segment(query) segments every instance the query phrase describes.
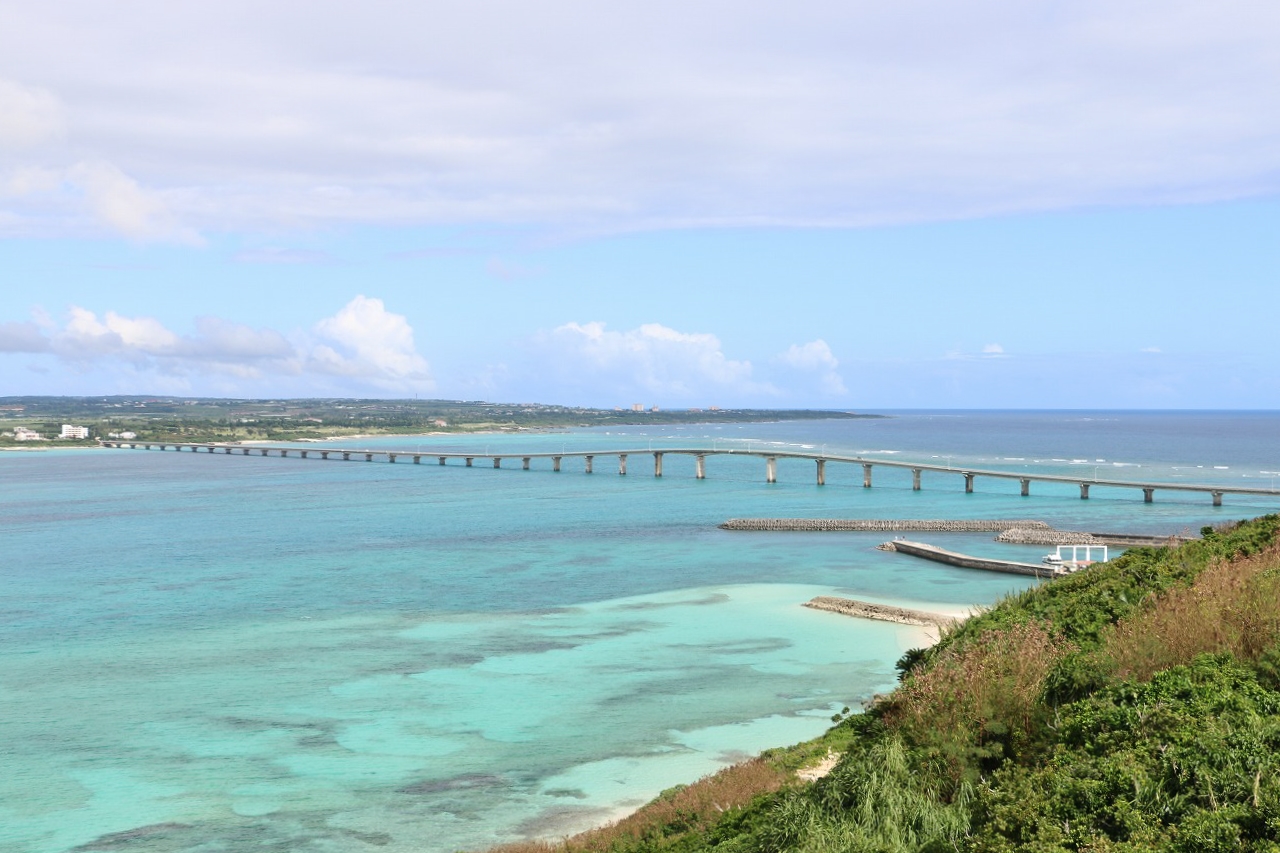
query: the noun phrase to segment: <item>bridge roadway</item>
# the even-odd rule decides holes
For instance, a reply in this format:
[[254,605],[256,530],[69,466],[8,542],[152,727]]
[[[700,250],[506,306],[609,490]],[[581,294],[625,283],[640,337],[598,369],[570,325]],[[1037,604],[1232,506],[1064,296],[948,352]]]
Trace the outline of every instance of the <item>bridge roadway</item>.
[[877,466],[912,470],[912,490],[922,490],[922,472],[963,476],[965,493],[973,493],[975,479],[979,477],[1019,481],[1022,496],[1029,496],[1031,482],[1067,483],[1079,486],[1081,499],[1089,499],[1091,486],[1142,490],[1144,502],[1152,503],[1155,490],[1194,492],[1210,495],[1214,506],[1221,506],[1224,494],[1254,495],[1280,497],[1280,489],[1270,489],[1182,483],[1160,483],[1075,477],[944,466],[891,460],[872,460],[856,456],[832,455],[780,450],[683,448],[503,453],[331,449],[214,443],[156,442],[111,440],[100,442],[105,447],[117,448],[204,451],[243,455],[317,457],[327,460],[332,457],[346,461],[363,456],[363,461],[372,462],[377,458],[393,464],[403,457],[418,465],[423,458],[435,458],[441,466],[451,459],[462,459],[469,468],[476,459],[492,460],[493,468],[500,468],[503,459],[521,459],[523,469],[528,471],[532,459],[551,458],[554,471],[560,472],[563,458],[583,458],[585,473],[593,473],[595,457],[618,457],[618,474],[626,475],[629,456],[653,455],[654,477],[663,476],[663,457],[667,455],[693,456],[695,460],[695,477],[705,480],[707,456],[748,456],[765,459],[767,484],[777,482],[777,459],[803,459],[816,463],[816,484],[824,486],[826,463],[859,464],[863,467],[863,487],[871,488],[873,468]]

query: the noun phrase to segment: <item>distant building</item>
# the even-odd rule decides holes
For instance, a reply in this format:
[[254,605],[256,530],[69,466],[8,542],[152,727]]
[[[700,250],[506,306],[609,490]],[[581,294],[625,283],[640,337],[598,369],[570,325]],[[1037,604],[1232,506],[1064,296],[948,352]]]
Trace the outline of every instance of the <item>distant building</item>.
[[114,432],[108,433],[108,438],[130,440],[137,438],[136,432],[128,431],[123,432]]
[[652,412],[656,412],[660,411],[659,406],[654,405],[651,409]]
[[16,441],[35,441],[44,440],[38,432],[25,428],[19,427],[14,429],[14,437]]
[[631,409],[635,412],[639,412],[644,411],[644,405],[641,403],[633,403]]
[[60,439],[87,439],[89,436],[89,428],[85,426],[81,426],[68,424],[63,424],[61,427]]

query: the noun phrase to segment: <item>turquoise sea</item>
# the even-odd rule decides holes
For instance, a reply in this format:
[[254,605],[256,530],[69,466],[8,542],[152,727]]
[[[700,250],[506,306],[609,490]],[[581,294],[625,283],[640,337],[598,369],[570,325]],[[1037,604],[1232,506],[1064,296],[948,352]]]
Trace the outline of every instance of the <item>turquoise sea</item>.
[[[0,849],[22,853],[78,851],[453,851],[527,837],[556,837],[619,816],[660,792],[759,750],[816,736],[834,713],[894,684],[893,660],[923,640],[919,629],[847,618],[799,606],[822,593],[962,612],[1035,582],[1018,577],[948,568],[874,550],[887,534],[754,534],[722,532],[716,525],[729,517],[1030,518],[1080,530],[1173,533],[1279,510],[1276,499],[1230,496],[1216,509],[1205,495],[1158,491],[1151,505],[1137,491],[1096,488],[1086,502],[1070,484],[1019,495],[1016,481],[982,480],[966,495],[959,476],[926,473],[923,491],[912,492],[909,472],[877,468],[873,489],[861,488],[861,467],[828,465],[826,487],[815,486],[812,462],[779,460],[779,483],[767,485],[761,459],[713,455],[704,481],[694,479],[692,458],[668,456],[659,480],[648,456],[631,456],[625,478],[603,457],[589,477],[575,459],[555,474],[548,459],[503,468],[347,462],[118,450],[0,452]],[[338,446],[493,452],[682,447],[811,449],[906,461],[1120,479],[1273,487],[1280,484],[1280,414],[1276,413],[900,412],[886,419],[343,440]],[[1045,549],[999,545],[989,535],[921,535],[917,538],[972,553],[1037,561]]]

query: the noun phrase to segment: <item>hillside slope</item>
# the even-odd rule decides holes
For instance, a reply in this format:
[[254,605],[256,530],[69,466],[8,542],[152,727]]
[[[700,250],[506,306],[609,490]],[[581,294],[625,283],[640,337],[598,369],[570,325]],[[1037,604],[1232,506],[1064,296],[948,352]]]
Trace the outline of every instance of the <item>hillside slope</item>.
[[[1204,538],[1173,549],[1135,548],[1116,560],[1010,598],[943,638],[935,647],[903,656],[901,687],[862,714],[849,715],[818,741],[775,752],[663,795],[626,821],[555,844],[512,844],[507,851],[719,851],[741,853],[868,851],[1280,851],[1280,515],[1204,531]],[[833,750],[843,754],[831,773],[814,782],[802,782],[793,771]]]

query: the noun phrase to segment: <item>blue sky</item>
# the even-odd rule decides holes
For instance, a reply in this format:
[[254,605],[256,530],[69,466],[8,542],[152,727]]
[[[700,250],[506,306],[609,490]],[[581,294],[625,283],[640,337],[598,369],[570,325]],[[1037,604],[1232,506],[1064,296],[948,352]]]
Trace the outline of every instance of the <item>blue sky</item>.
[[154,393],[230,396],[415,396],[596,405],[894,407],[1280,408],[1280,335],[1276,334],[1280,207],[1280,12],[1255,3],[918,3],[698,4],[472,3],[224,3],[204,9],[145,1],[110,7],[74,0],[48,8],[0,1],[0,395]]

